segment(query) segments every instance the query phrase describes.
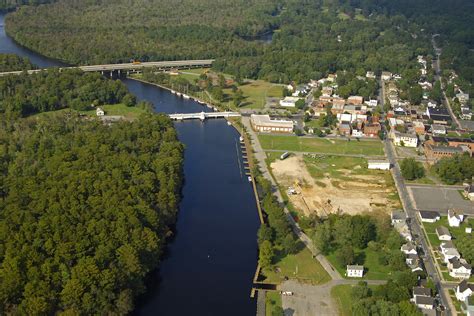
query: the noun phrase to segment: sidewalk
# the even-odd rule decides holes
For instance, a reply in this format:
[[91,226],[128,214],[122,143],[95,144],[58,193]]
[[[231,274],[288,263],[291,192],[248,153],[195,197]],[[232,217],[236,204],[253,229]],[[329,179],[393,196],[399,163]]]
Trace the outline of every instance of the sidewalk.
[[267,157],[258,140],[258,136],[252,129],[249,117],[242,117],[242,122],[251,136],[251,141],[254,152],[254,157],[258,160],[258,165],[264,177],[269,180],[273,188],[275,188],[274,193],[277,199],[278,203],[282,206],[290,224],[292,227],[293,231],[312,253],[331,277],[334,280],[343,280],[342,276],[332,266],[324,256],[320,254],[310,238],[304,233],[296,222],[287,208],[284,204],[284,200],[279,190],[276,182],[269,171],[265,161]]

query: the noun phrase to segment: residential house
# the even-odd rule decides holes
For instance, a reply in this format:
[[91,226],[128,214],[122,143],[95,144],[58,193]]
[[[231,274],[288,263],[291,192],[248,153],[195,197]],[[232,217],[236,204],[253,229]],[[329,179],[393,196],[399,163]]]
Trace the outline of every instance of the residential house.
[[347,269],[346,274],[347,277],[359,277],[359,278],[363,277],[364,270],[364,266],[360,265],[347,265]]
[[99,106],[96,110],[96,115],[99,116],[103,116],[105,115],[105,111],[101,108]]
[[458,284],[456,288],[456,294],[455,292],[456,298],[460,301],[465,301],[466,298],[470,296],[474,293],[474,284],[469,284],[467,280],[464,280]]
[[444,125],[436,124],[432,124],[431,127],[431,131],[433,135],[438,136],[445,136],[446,134],[446,127]]
[[376,99],[372,99],[365,101],[365,104],[370,107],[376,107],[378,104],[378,100]]
[[467,279],[470,277],[472,268],[470,264],[469,264],[463,259],[457,258],[453,258],[448,260],[448,267],[450,277]]
[[343,135],[347,136],[351,135],[351,128],[350,124],[345,123],[341,123],[340,125],[339,123],[339,127],[338,129],[341,135]]
[[326,86],[322,88],[321,93],[322,91],[322,96],[331,96],[333,92],[333,88],[330,86]]
[[447,264],[449,261],[450,260],[455,258],[459,259],[461,257],[459,253],[452,242],[453,241],[445,241],[440,244],[441,255],[442,254],[444,262]]
[[364,98],[361,96],[349,96],[347,100],[348,105],[349,104],[358,105],[362,105],[364,102]]
[[300,100],[300,98],[298,97],[290,96],[292,97],[288,96],[281,100],[280,101],[280,106],[285,107],[295,107],[298,100]]
[[464,216],[463,214],[459,214],[455,211],[451,209],[449,210],[448,211],[448,218],[449,226],[452,227],[459,227],[463,220],[464,220]]
[[464,120],[471,120],[473,116],[473,114],[470,108],[462,107],[461,110],[460,118]]
[[405,261],[407,265],[411,270],[412,272],[423,271],[423,268],[421,267],[419,258],[417,254],[410,254],[406,256],[406,260]]
[[472,185],[466,185],[463,191],[464,196],[472,201],[474,201],[474,185],[470,184]]
[[302,95],[306,95],[309,91],[308,87],[305,85],[298,85],[295,90],[292,94],[292,96],[297,97],[301,96]]
[[332,102],[333,106],[340,105],[344,106],[346,101],[345,100],[345,99],[338,96],[333,96],[332,98]]
[[374,72],[372,71],[367,71],[366,74],[366,78],[371,79],[376,79],[376,76]]
[[440,215],[438,212],[430,211],[419,211],[418,213],[419,219],[420,217],[421,222],[426,222],[433,223],[439,220],[440,220]]
[[407,217],[406,213],[402,210],[395,210],[391,212],[391,224],[393,225],[396,223],[405,223],[407,218]]
[[391,80],[392,76],[392,73],[390,72],[384,71],[383,73],[382,71],[381,78],[384,82],[385,81]]
[[438,237],[439,240],[447,241],[452,239],[451,233],[449,232],[448,228],[447,228],[443,226],[438,226],[436,229],[436,233]]
[[413,297],[415,298],[421,296],[430,297],[431,295],[431,289],[429,288],[427,288],[419,286],[413,288]]
[[406,255],[413,254],[417,254],[417,251],[414,245],[410,242],[406,243],[407,244],[402,245],[400,250]]
[[378,123],[366,123],[363,128],[364,134],[369,137],[377,137],[379,133],[381,130],[381,125]]
[[405,220],[405,222],[398,223],[394,223],[393,226],[399,233],[407,242],[411,242],[413,239],[410,229]]
[[283,120],[271,119],[269,115],[259,115],[251,114],[251,123],[254,129],[259,132],[267,132],[288,133],[292,133],[294,125],[293,121],[289,120]]
[[422,88],[424,90],[431,90],[432,88],[432,84],[430,82],[426,81],[419,81],[418,83]]
[[431,297],[425,296],[417,296],[415,299],[415,304],[418,308],[423,309],[430,309],[428,310],[434,309],[435,305],[435,299]]
[[368,169],[381,170],[389,170],[391,165],[390,166],[390,162],[387,160],[368,160]]
[[456,96],[461,104],[464,104],[468,102],[469,100],[469,94],[465,93],[464,93],[460,92],[462,93],[457,93]]
[[352,131],[352,137],[363,137],[364,135],[363,131],[362,130],[354,129]]
[[413,125],[415,133],[419,135],[421,134],[425,134],[426,129],[424,123],[421,121],[413,121]]

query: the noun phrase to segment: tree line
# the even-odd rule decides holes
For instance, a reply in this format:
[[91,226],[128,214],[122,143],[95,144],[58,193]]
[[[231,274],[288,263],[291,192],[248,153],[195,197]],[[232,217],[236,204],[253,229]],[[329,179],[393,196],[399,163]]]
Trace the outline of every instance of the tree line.
[[18,56],[14,54],[0,54],[0,72],[4,72],[17,71],[35,69],[35,66],[31,63],[29,59]]
[[23,117],[37,113],[57,110],[67,108],[78,110],[86,110],[93,106],[108,104],[124,103],[130,106],[135,105],[135,99],[128,91],[125,85],[119,80],[114,81],[106,79],[98,73],[85,73],[80,70],[69,70],[50,69],[30,75],[26,73],[18,75],[12,75],[0,77],[0,113],[7,113]]

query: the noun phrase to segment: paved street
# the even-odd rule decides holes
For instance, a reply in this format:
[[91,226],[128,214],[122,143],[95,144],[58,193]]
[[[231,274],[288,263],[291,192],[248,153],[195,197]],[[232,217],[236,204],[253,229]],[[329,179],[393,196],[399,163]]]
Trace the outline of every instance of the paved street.
[[[450,311],[452,307],[450,307],[450,300],[441,287],[441,281],[435,267],[433,259],[429,250],[428,244],[421,229],[420,224],[417,219],[415,210],[412,205],[408,190],[401,173],[399,165],[396,159],[394,144],[388,138],[384,141],[385,151],[388,159],[393,167],[391,170],[394,181],[396,186],[404,209],[407,214],[411,228],[413,234],[419,235],[418,242],[426,255],[424,261],[425,268],[427,273],[433,280],[440,293],[441,303],[447,308],[446,311],[447,315],[451,315]],[[383,110],[384,99],[384,85],[382,84],[379,100],[381,100],[381,106]]]

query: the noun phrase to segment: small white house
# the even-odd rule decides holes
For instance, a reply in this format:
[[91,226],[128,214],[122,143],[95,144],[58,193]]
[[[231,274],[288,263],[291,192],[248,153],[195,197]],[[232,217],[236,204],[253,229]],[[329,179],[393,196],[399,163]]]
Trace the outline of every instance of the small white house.
[[430,211],[419,211],[419,213],[418,214],[421,221],[421,222],[425,222],[434,223],[439,220],[440,220],[440,215],[438,212]]
[[451,277],[458,278],[467,279],[470,277],[472,269],[471,265],[467,263],[464,259],[453,258],[448,261],[448,266],[449,274]]
[[96,110],[96,115],[99,116],[103,116],[105,115],[105,111],[101,108],[99,106]]
[[363,277],[364,269],[365,268],[361,265],[347,265],[347,271],[346,273],[347,277],[359,277],[359,278]]
[[438,239],[443,241],[447,241],[452,239],[452,237],[449,231],[446,227],[442,226],[440,226],[436,228],[436,233],[438,237]]
[[465,233],[470,234],[472,233],[472,227],[466,227],[465,229]]
[[363,137],[364,135],[363,131],[361,130],[353,129],[352,132],[352,137]]
[[462,214],[458,214],[453,210],[448,210],[448,218],[449,226],[452,227],[459,227],[461,223],[464,219],[464,215]]
[[290,97],[288,96],[281,100],[280,101],[280,106],[285,107],[294,107],[296,106],[296,102],[301,99],[298,97]]
[[408,147],[415,148],[418,146],[418,139],[416,134],[401,133],[397,131],[393,131],[392,133],[393,141],[396,146]]
[[381,170],[389,170],[391,165],[390,166],[390,162],[387,160],[369,160],[368,163],[368,169]]
[[407,218],[406,213],[402,210],[395,210],[391,212],[391,224],[393,225],[397,223],[405,223]]
[[468,284],[467,280],[463,280],[456,288],[456,294],[455,292],[456,298],[460,301],[465,301],[466,298],[470,296],[474,293],[474,284]]
[[415,299],[415,303],[418,308],[425,309],[434,309],[435,303],[435,302],[434,298],[426,296],[417,296]]

